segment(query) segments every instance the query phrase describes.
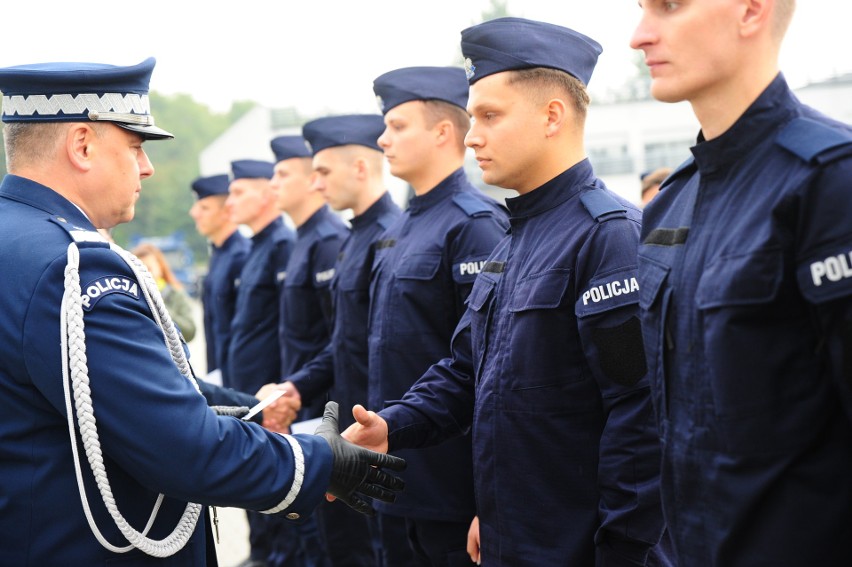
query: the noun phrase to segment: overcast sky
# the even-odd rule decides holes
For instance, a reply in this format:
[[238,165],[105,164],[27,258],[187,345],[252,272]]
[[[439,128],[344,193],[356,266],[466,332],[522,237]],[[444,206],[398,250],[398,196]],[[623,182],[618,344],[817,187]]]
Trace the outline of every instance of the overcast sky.
[[[123,65],[136,63],[151,55],[158,59],[150,88],[164,94],[185,93],[219,111],[227,110],[234,100],[253,100],[272,107],[294,106],[304,114],[378,111],[372,91],[372,79],[384,72],[403,66],[456,64],[459,60],[460,30],[479,21],[482,11],[489,6],[488,0],[301,0],[243,0],[225,3],[170,0],[123,2],[44,0],[40,2],[5,2],[0,14],[3,24],[0,34],[0,66],[49,61],[92,61]],[[593,93],[616,87],[635,71],[629,39],[640,13],[635,0],[508,0],[511,14],[571,27],[596,39],[605,48],[589,87]],[[781,67],[793,87],[839,73],[852,72],[852,3],[847,0],[801,0],[782,53]]]

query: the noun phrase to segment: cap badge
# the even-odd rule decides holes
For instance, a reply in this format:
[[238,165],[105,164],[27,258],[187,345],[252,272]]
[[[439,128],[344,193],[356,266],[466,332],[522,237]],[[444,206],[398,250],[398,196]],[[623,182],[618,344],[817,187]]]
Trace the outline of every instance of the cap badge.
[[464,62],[464,66],[466,77],[469,80],[473,78],[475,74],[476,67],[472,62],[471,58],[466,58]]

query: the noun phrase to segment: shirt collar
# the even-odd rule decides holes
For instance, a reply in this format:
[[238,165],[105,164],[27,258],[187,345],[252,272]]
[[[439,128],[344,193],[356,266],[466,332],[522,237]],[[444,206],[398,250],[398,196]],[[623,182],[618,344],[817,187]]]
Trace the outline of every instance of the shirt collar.
[[415,215],[430,208],[436,204],[442,201],[454,192],[458,188],[468,181],[463,168],[459,168],[428,192],[419,196],[415,196],[410,199],[408,208],[410,213]]
[[389,192],[386,191],[382,196],[365,211],[362,214],[352,218],[350,222],[353,230],[366,226],[371,225],[382,216],[393,209],[394,204]]
[[506,204],[509,211],[511,220],[517,220],[538,215],[563,203],[578,193],[581,188],[595,183],[595,176],[591,165],[588,159],[584,159],[549,181],[537,188],[525,194],[506,199]]

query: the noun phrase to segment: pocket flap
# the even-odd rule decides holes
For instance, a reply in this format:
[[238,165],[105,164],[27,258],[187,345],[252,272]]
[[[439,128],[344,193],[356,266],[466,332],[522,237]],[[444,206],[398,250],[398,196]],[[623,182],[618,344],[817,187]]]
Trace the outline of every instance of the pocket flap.
[[538,309],[554,309],[560,305],[570,282],[571,269],[554,269],[530,276],[518,282],[511,299],[509,311],[515,312]]

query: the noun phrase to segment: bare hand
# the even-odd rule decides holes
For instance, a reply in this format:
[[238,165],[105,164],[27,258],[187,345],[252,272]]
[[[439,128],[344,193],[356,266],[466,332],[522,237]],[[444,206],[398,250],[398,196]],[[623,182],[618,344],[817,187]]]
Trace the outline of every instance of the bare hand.
[[480,549],[480,544],[479,521],[478,516],[475,516],[472,521],[468,534],[467,541],[467,551],[472,561],[479,565],[481,564]]
[[301,399],[297,391],[290,381],[280,384],[266,384],[257,392],[256,397],[261,401],[276,391],[280,390],[284,390],[285,394],[273,402],[263,410],[263,418],[262,425],[269,430],[280,433],[288,433],[290,424],[296,419],[298,412],[301,408]]

